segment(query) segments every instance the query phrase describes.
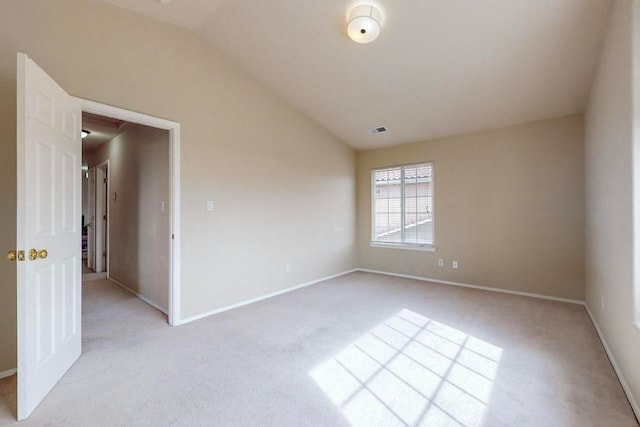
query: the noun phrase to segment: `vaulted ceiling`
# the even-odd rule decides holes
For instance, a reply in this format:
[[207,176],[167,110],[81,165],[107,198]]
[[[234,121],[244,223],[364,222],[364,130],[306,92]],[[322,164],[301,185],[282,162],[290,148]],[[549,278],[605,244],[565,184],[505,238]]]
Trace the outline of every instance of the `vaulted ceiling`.
[[[382,33],[376,41],[365,45],[354,43],[346,34],[347,16],[351,8],[366,1],[322,0],[173,0],[167,4],[154,0],[102,0],[117,6],[186,28],[196,33],[339,138],[356,149],[374,148],[538,120],[582,112],[585,107],[609,16],[611,0],[371,0],[383,13]],[[368,136],[366,129],[384,125],[390,132]]]

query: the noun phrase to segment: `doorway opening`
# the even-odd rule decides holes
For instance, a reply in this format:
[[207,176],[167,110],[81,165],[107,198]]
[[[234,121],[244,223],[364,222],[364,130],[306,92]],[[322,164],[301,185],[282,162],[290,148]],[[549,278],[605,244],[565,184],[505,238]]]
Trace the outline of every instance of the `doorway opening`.
[[82,247],[83,281],[104,279],[108,278],[109,231],[108,227],[109,187],[109,158],[103,159],[95,156],[104,156],[104,145],[109,144],[126,131],[127,122],[103,117],[88,113],[83,113],[82,164],[83,173],[82,180]]
[[145,302],[165,313],[171,326],[179,324],[179,135],[179,124],[150,116],[76,98],[83,110],[83,129],[89,132],[83,143],[83,206],[83,280],[106,279],[130,292]]

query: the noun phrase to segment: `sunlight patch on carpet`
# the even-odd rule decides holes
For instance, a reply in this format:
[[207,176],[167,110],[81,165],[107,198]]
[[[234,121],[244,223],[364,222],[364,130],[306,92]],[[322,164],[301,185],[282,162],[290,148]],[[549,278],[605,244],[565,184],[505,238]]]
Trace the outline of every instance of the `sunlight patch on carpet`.
[[310,372],[310,376],[353,426],[383,425],[387,426],[450,425],[469,427],[481,426],[490,396],[503,349],[409,310],[404,309],[378,325],[333,357],[317,366]]

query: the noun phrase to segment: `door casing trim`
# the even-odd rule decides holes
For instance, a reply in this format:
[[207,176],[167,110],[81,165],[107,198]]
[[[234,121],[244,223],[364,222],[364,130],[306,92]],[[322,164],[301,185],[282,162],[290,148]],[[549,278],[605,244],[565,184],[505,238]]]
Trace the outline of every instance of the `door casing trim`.
[[170,221],[169,285],[168,306],[168,323],[173,326],[181,324],[180,297],[181,293],[180,278],[181,274],[180,211],[180,123],[129,110],[77,97],[73,97],[81,106],[83,112],[89,113],[165,130],[169,131],[170,155],[170,201],[169,205]]

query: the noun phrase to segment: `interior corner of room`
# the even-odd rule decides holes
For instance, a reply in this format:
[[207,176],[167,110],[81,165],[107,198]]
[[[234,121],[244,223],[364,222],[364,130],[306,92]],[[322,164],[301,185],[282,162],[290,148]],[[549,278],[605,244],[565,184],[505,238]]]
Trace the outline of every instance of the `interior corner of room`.
[[[519,343],[539,375],[530,384],[532,401],[520,404],[492,388],[504,403],[528,405],[546,393],[558,402],[541,420],[559,426],[587,420],[594,407],[611,409],[614,422],[633,426],[640,414],[640,13],[638,0],[570,1],[534,6],[536,0],[518,0],[498,11],[493,0],[469,3],[465,14],[445,0],[399,4],[375,0],[379,38],[361,45],[342,23],[351,16],[333,1],[317,5],[308,34],[298,32],[309,6],[286,0],[249,5],[228,1],[183,5],[171,0],[142,5],[132,0],[23,0],[0,4],[0,218],[0,241],[5,249],[30,252],[31,247],[17,247],[22,211],[20,163],[20,71],[16,72],[16,53],[25,52],[81,109],[82,148],[78,186],[81,213],[77,240],[87,298],[81,307],[91,326],[110,321],[106,303],[131,308],[105,333],[81,337],[90,350],[131,345],[132,355],[145,356],[134,343],[149,326],[151,352],[162,347],[151,339],[170,330],[195,367],[214,361],[230,368],[216,385],[240,393],[247,392],[228,375],[239,367],[272,384],[256,384],[255,405],[240,417],[247,423],[268,412],[283,425],[292,420],[268,408],[281,393],[292,401],[290,410],[301,417],[306,407],[322,421],[364,426],[367,412],[336,390],[340,369],[353,362],[348,384],[371,362],[354,363],[363,338],[386,326],[414,342],[432,320],[441,331],[442,346],[493,363],[479,381],[496,381],[500,356],[510,361],[506,336]],[[18,341],[21,266],[0,261],[0,405],[15,399],[15,375],[20,369]],[[606,395],[591,408],[560,368],[573,356],[578,367],[597,365],[589,384]],[[199,411],[215,418],[236,408],[229,403],[212,407],[194,397],[184,419],[197,424]],[[491,387],[477,395],[486,420],[500,420],[499,410],[491,411]],[[67,384],[98,372],[98,352],[85,358],[92,371],[71,371]],[[353,396],[373,394],[380,414],[393,405],[364,385]],[[417,401],[435,411],[427,391],[408,381]],[[300,401],[278,388],[290,373],[294,389],[302,386]],[[157,357],[166,382],[182,359],[172,352],[174,366]],[[410,426],[427,419],[424,412],[392,418]],[[28,423],[46,422],[56,409],[43,403],[34,413],[47,414]],[[264,370],[275,369],[270,376],[250,369],[264,349]],[[126,407],[117,422],[135,424],[135,409]],[[151,400],[156,394],[145,372],[139,378]],[[284,371],[279,355],[300,356]],[[7,403],[0,421],[17,418]],[[403,20],[417,38],[402,36]],[[208,341],[214,337],[229,347],[220,349]],[[454,418],[467,427],[483,423]],[[53,406],[69,401],[56,393]],[[45,247],[33,247],[35,263]],[[122,355],[113,366],[126,366]],[[470,16],[484,17],[485,26]]]

